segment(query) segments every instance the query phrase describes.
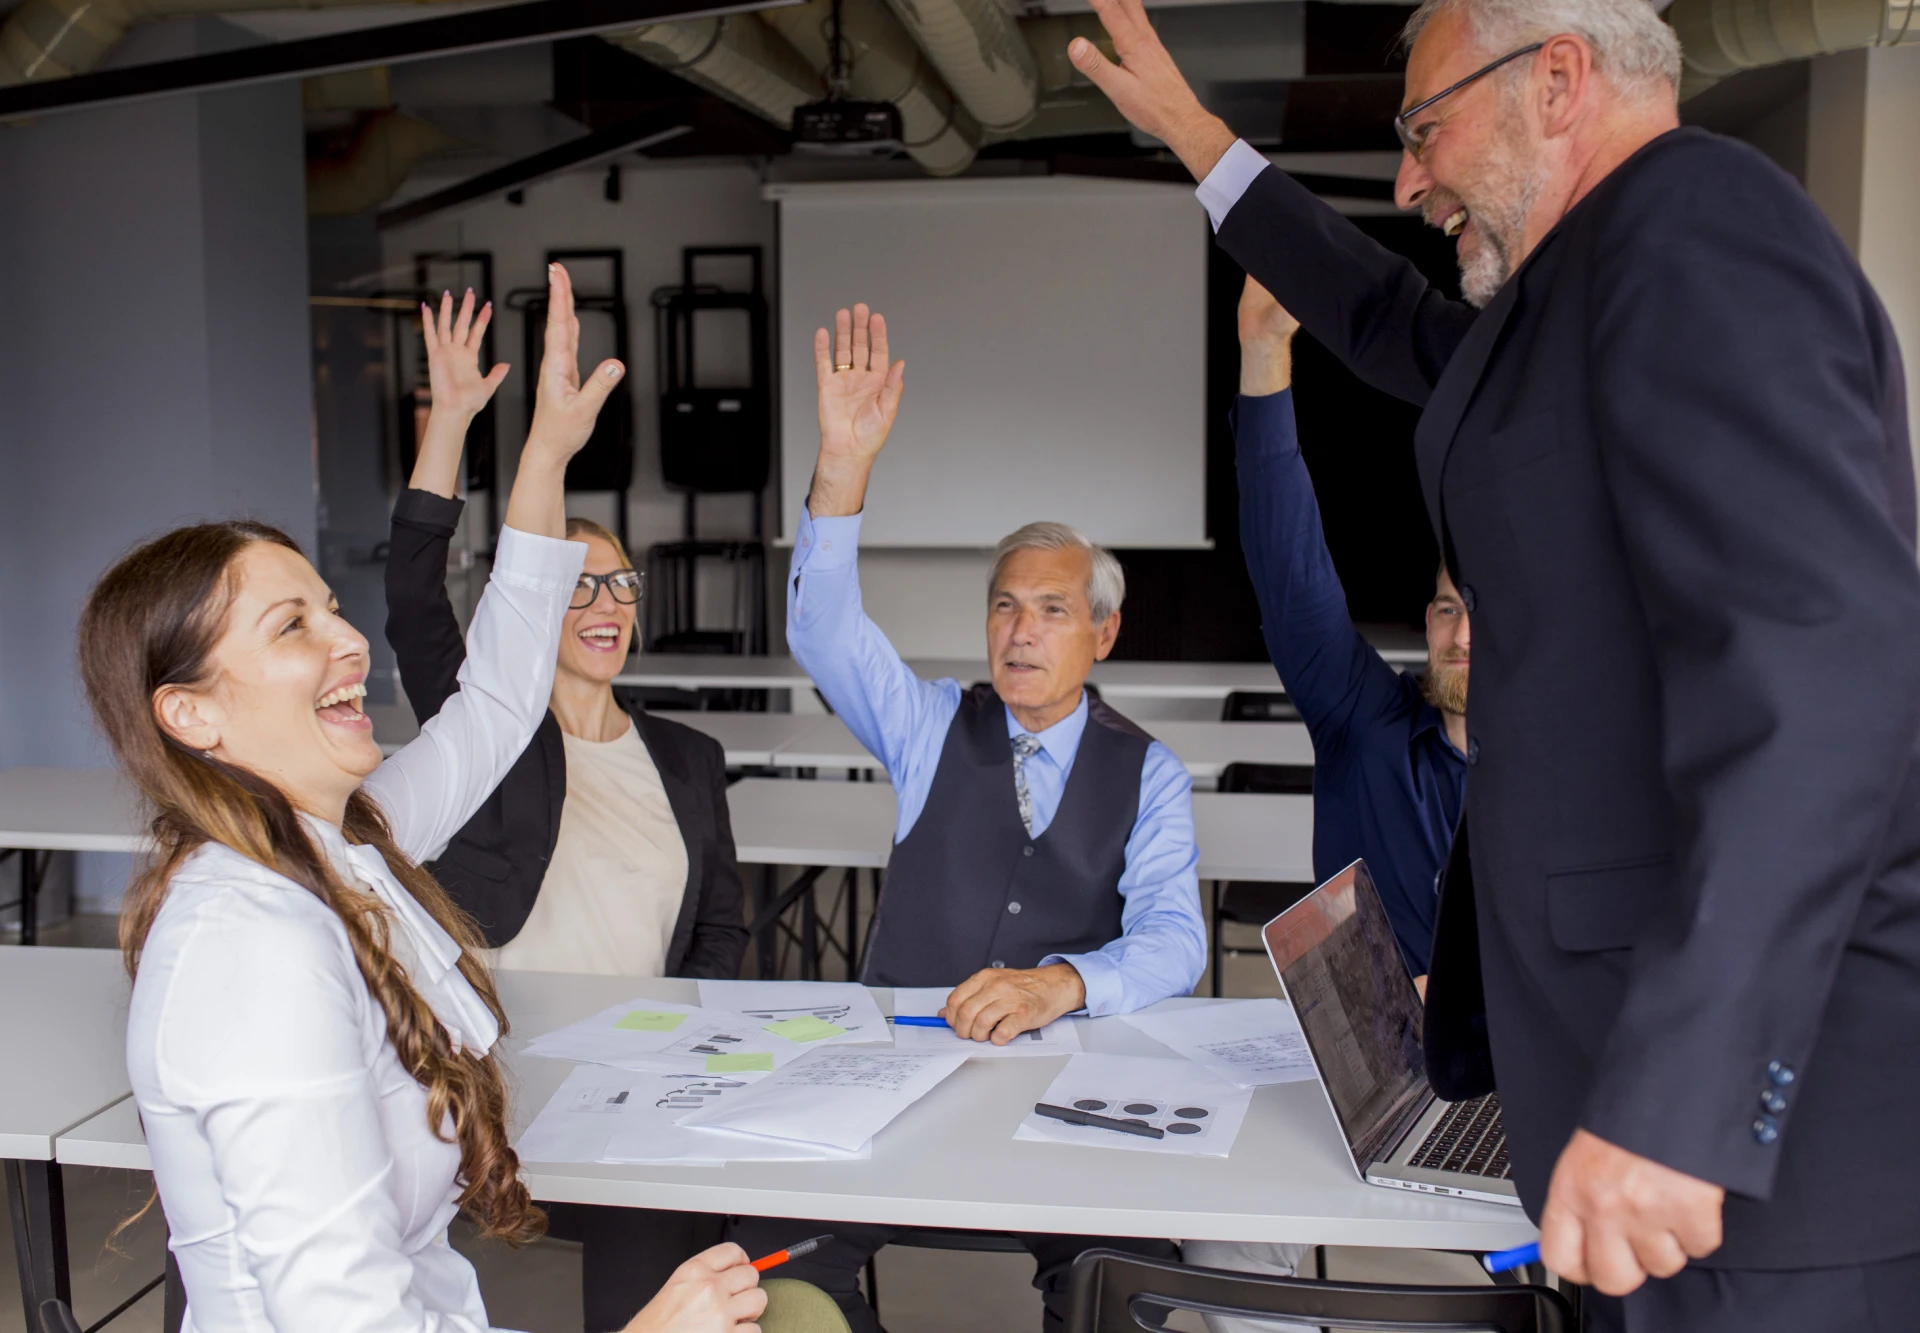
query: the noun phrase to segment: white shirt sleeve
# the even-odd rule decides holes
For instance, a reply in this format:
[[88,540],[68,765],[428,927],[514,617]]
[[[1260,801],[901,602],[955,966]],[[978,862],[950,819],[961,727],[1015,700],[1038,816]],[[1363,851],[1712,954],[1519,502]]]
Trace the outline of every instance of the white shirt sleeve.
[[526,748],[549,706],[562,621],[585,559],[586,544],[546,538],[507,528],[501,531],[492,574],[467,633],[467,657],[458,674],[459,688],[423,727],[420,736],[381,765],[364,784],[387,814],[399,847],[416,860],[429,859],[471,818]]
[[202,913],[171,960],[154,1066],[166,1101],[198,1120],[208,1149],[205,1165],[232,1219],[234,1251],[258,1289],[270,1327],[289,1333],[479,1333],[487,1327],[477,1306],[468,1312],[429,1309],[419,1296],[394,1193],[395,1162],[384,1123],[376,1060],[385,1031],[339,926],[318,901],[274,910]]
[[1197,196],[1207,211],[1214,231],[1218,231],[1225,219],[1257,176],[1270,165],[1264,155],[1243,140],[1236,140],[1196,189]]

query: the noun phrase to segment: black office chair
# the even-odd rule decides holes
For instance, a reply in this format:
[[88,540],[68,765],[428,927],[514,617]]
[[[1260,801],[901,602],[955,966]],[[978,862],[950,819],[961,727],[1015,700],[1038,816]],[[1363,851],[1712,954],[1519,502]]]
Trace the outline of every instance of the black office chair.
[[[1263,954],[1263,949],[1227,946],[1224,941],[1223,924],[1232,923],[1261,927],[1312,891],[1313,883],[1231,881],[1218,884],[1214,894],[1211,932],[1213,947],[1211,994],[1216,998],[1222,996],[1222,962],[1227,955]],[[1220,792],[1252,792],[1272,794],[1312,795],[1314,769],[1309,765],[1283,765],[1236,763],[1223,768],[1217,787]]]
[[1165,1330],[1167,1318],[1176,1308],[1225,1317],[1285,1320],[1296,1323],[1382,1333],[1429,1329],[1460,1333],[1577,1333],[1573,1310],[1559,1293],[1540,1286],[1433,1287],[1309,1281],[1195,1267],[1097,1248],[1080,1254],[1072,1267],[1068,1333],[1132,1333]]
[[1257,692],[1237,691],[1228,694],[1223,704],[1221,721],[1230,722],[1302,722],[1299,711],[1284,692]]

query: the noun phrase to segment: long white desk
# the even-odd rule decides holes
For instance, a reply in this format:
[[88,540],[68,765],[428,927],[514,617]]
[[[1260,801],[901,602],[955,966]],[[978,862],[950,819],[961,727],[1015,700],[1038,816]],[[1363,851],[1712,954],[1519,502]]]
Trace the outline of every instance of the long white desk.
[[[1101,662],[1095,665],[1090,678],[1107,698],[1175,698],[1219,700],[1236,691],[1273,692],[1282,688],[1270,663]],[[615,685],[686,689],[811,689],[811,680],[791,657],[764,658],[663,654],[635,656],[615,680]],[[924,679],[954,678],[967,685],[990,677],[985,658],[914,658],[907,664]]]
[[[1148,725],[1149,732],[1174,752],[1196,782],[1216,782],[1225,766],[1235,763],[1313,766],[1313,744],[1303,723],[1183,721],[1161,720]],[[838,717],[814,718],[794,736],[773,746],[772,763],[780,767],[879,772],[883,765],[865,749]],[[695,718],[727,717],[764,719],[761,724],[739,728],[743,755],[759,751],[746,743],[780,736],[779,714],[686,714],[675,717],[706,730]],[[742,757],[736,760],[730,748],[729,764],[750,764],[764,761]]]
[[[886,783],[802,782],[748,777],[729,788],[730,816],[741,863],[882,869],[890,851],[895,819],[894,793]],[[1312,798],[1308,796],[1202,793],[1193,796],[1201,878],[1312,882]]]
[[131,1095],[123,1057],[129,986],[119,953],[113,950],[0,947],[0,1154],[12,1203],[27,1219],[16,1256],[28,1329],[38,1327],[40,1301],[70,1298],[64,1194],[56,1154],[57,1137]]
[[146,845],[134,789],[113,769],[13,768],[0,771],[0,848],[30,848],[40,850],[134,852]]
[[[535,1198],[550,1201],[960,1228],[1485,1251],[1524,1243],[1536,1234],[1519,1209],[1368,1187],[1354,1173],[1320,1088],[1311,1082],[1259,1090],[1229,1159],[1161,1157],[1088,1147],[1015,1142],[1015,1128],[1061,1067],[1058,1057],[970,1062],[876,1137],[871,1161],[837,1163],[752,1163],[717,1168],[524,1163],[522,1172]],[[638,995],[697,1003],[694,982],[502,972],[499,988],[515,1032],[505,1045],[516,1135],[552,1095],[571,1065],[520,1054],[529,1039]],[[136,1168],[146,1165],[144,1144],[129,1106],[117,1107],[60,1138],[61,1161]],[[1166,1055],[1166,1050],[1115,1018],[1083,1022],[1082,1037],[1089,1051]],[[882,1009],[891,1010],[890,993],[879,991]]]

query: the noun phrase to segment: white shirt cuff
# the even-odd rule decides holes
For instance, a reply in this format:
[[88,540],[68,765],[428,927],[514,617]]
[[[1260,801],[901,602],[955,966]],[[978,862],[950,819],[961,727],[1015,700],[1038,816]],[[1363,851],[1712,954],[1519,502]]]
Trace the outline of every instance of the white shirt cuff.
[[1243,140],[1236,140],[1196,189],[1196,193],[1209,215],[1215,233],[1256,177],[1270,165],[1264,155]]
[[585,542],[550,538],[503,526],[496,547],[492,577],[503,582],[541,592],[571,592],[578,580],[587,550]]

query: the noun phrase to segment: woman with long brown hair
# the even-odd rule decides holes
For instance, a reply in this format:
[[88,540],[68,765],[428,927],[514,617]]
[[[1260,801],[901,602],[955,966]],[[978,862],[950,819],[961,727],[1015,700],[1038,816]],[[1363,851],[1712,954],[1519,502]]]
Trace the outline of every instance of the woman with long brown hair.
[[[560,623],[582,567],[583,546],[564,540],[563,475],[623,368],[607,361],[581,385],[569,284],[553,265],[546,365],[489,586],[473,618],[461,688],[414,742],[384,763],[361,707],[369,650],[291,539],[242,520],[184,527],[137,548],[100,579],[82,615],[79,661],[95,717],[152,807],[156,855],[130,890],[121,935],[135,977],[128,1029],[128,1064],[187,1297],[189,1330],[482,1330],[488,1321],[472,1267],[447,1244],[447,1223],[464,1210],[485,1234],[519,1244],[538,1234],[544,1219],[517,1178],[500,1071],[490,1053],[505,1021],[469,925],[419,863],[468,819],[524,749],[547,706]],[[694,1333],[751,1328],[766,1300],[738,1247],[722,1246],[691,1259],[629,1328]],[[426,336],[476,347],[488,314],[455,320],[446,301]]]

